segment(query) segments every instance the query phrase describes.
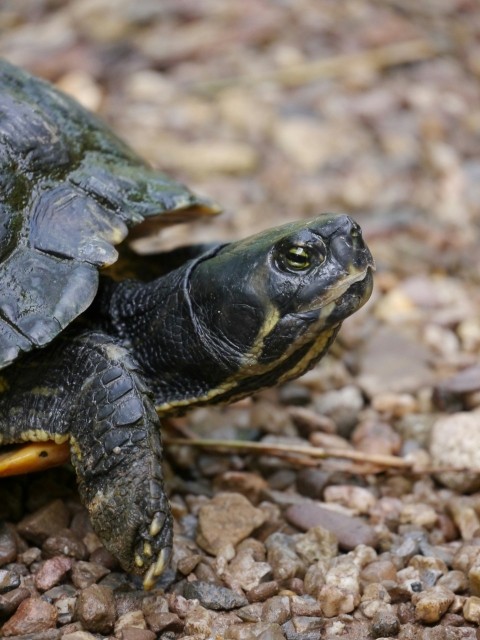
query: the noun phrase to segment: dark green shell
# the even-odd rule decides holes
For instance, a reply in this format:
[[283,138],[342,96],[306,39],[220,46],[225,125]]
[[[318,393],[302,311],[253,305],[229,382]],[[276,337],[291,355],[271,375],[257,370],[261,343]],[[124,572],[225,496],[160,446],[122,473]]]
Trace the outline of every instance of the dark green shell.
[[118,256],[114,246],[124,239],[130,227],[159,217],[167,223],[186,219],[191,215],[217,213],[218,207],[192,194],[186,187],[151,169],[98,120],[74,101],[56,90],[49,84],[31,76],[4,61],[0,61],[0,368],[9,364],[22,353],[48,343],[92,302],[98,287],[98,269],[114,262]]

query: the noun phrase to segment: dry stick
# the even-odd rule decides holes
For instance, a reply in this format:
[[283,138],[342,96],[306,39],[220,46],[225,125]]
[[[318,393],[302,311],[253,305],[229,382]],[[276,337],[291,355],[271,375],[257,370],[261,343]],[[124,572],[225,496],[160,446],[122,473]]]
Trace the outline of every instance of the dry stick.
[[164,438],[165,444],[170,445],[182,445],[219,450],[224,449],[237,451],[239,450],[259,454],[273,454],[288,455],[294,454],[303,455],[312,458],[341,458],[363,463],[368,463],[384,467],[404,469],[412,468],[412,462],[394,456],[365,453],[346,449],[326,449],[317,447],[300,445],[262,443],[258,442],[247,442],[235,440]]
[[255,85],[260,82],[268,81],[290,86],[302,85],[320,78],[325,78],[351,74],[357,68],[364,68],[378,70],[397,65],[421,61],[435,56],[443,52],[444,48],[437,44],[425,39],[417,39],[383,46],[363,51],[335,56],[318,60],[309,61],[261,74],[252,74],[210,81],[193,83],[190,88],[195,90],[210,92],[218,91],[230,86],[244,86]]
[[[277,455],[285,459],[289,459],[293,462],[309,465],[308,458],[322,459],[331,458],[347,459],[358,463],[371,464],[393,470],[408,470],[417,475],[430,475],[444,473],[466,473],[480,475],[480,469],[463,467],[429,467],[415,468],[415,461],[406,460],[395,456],[376,454],[372,454],[346,449],[326,449],[312,446],[239,441],[235,440],[224,440],[185,438],[172,438],[164,437],[163,442],[168,446],[178,445],[183,446],[191,446],[199,448],[216,449],[219,453],[223,452],[242,451],[259,455]],[[304,460],[297,458],[292,456],[305,456]]]

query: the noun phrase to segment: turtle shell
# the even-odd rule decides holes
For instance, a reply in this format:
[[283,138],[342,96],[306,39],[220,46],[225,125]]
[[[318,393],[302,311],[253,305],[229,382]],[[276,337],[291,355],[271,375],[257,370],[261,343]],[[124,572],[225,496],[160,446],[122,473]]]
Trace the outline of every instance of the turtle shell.
[[7,366],[22,353],[47,344],[92,303],[98,287],[98,270],[115,262],[118,254],[114,247],[127,236],[129,228],[136,225],[140,235],[150,232],[152,226],[180,222],[195,216],[219,213],[219,208],[210,201],[197,197],[184,186],[152,169],[98,120],[74,101],[51,86],[4,61],[0,61],[0,368]]

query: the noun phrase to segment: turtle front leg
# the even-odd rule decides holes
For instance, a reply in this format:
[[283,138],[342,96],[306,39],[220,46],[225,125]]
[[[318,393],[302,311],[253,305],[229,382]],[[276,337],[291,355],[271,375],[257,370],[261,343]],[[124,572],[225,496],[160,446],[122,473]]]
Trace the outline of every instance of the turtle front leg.
[[169,506],[164,490],[161,464],[162,454],[158,416],[134,361],[128,353],[109,338],[99,345],[98,333],[87,340],[94,347],[89,358],[96,372],[84,381],[76,402],[78,412],[71,425],[72,462],[78,477],[80,496],[89,512],[93,528],[105,545],[118,559],[125,570],[143,575],[145,589],[150,589],[169,561],[172,544],[172,520]]
[[168,562],[172,545],[172,518],[163,486],[162,459],[159,420],[138,366],[128,352],[109,336],[98,332],[87,332],[77,337],[69,336],[44,350],[41,356],[29,357],[6,371],[10,393],[0,397],[0,427],[6,437],[4,443],[47,439],[70,442],[72,463],[78,478],[80,497],[89,512],[93,528],[108,550],[118,558],[124,570],[142,575],[145,589],[150,589]]

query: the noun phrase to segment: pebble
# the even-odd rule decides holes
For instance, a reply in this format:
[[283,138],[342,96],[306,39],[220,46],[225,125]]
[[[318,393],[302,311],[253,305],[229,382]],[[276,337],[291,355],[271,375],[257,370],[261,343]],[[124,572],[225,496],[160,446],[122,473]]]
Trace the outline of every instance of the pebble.
[[258,586],[254,587],[246,592],[247,600],[251,603],[258,603],[263,602],[269,598],[278,594],[279,590],[279,586],[276,581],[260,582]]
[[121,640],[156,640],[157,636],[153,631],[146,629],[131,628],[123,629],[120,636]]
[[74,585],[80,589],[83,589],[97,582],[111,571],[103,565],[94,562],[78,561],[72,566],[72,581]]
[[415,606],[415,612],[417,620],[430,624],[438,622],[448,609],[455,599],[454,593],[445,587],[435,586],[418,593],[413,593],[412,600]]
[[70,519],[70,515],[65,503],[59,499],[53,501],[22,519],[17,525],[19,534],[28,540],[36,544],[41,544],[48,538],[68,526]]
[[20,577],[16,572],[5,569],[0,569],[0,594],[3,594],[16,588],[20,586]]
[[[461,469],[480,469],[480,410],[470,412],[461,412],[441,417],[433,423],[429,446],[429,451],[432,458],[432,465],[440,467],[453,467]],[[480,474],[468,471],[456,472],[450,472],[446,471],[435,475],[443,485],[462,493],[468,493],[480,490]]]
[[55,606],[52,605],[39,598],[31,597],[22,601],[13,615],[3,626],[0,630],[0,636],[5,637],[38,633],[54,628],[56,625],[58,615]]
[[214,485],[216,490],[224,492],[235,492],[243,495],[253,504],[258,504],[261,498],[262,492],[267,488],[267,482],[257,473],[234,471],[227,471],[222,474],[215,480]]
[[325,576],[325,583],[320,592],[319,598],[322,603],[322,608],[323,614],[327,617],[331,617],[347,613],[351,613],[360,602],[361,599],[360,594],[359,569],[349,556],[340,556],[333,561]]
[[280,625],[276,623],[259,622],[257,623],[246,623],[234,625],[228,628],[224,636],[224,640],[285,640],[286,636],[284,634]]
[[291,618],[291,614],[290,597],[278,595],[271,598],[265,602],[262,608],[261,620],[265,622],[275,622],[281,625]]
[[287,640],[318,640],[323,629],[324,625],[324,621],[322,617],[300,616],[296,616],[281,627]]
[[[251,545],[241,547],[248,541],[245,541],[238,546],[236,555],[229,564],[223,574],[224,579],[228,580],[229,586],[238,590],[240,588],[249,592],[260,586],[261,582],[271,571],[271,567],[269,563],[261,561],[257,561],[258,557],[255,552],[255,548]],[[265,550],[262,544],[262,552],[261,559],[264,559]]]
[[480,597],[476,596],[473,596],[466,598],[463,609],[463,614],[466,620],[474,623],[478,625],[480,624]]
[[185,623],[184,634],[189,635],[193,635],[201,639],[209,637],[212,625],[213,618],[212,613],[199,604],[196,605],[196,606],[188,611],[185,617]]
[[125,629],[130,628],[146,629],[147,626],[143,612],[141,609],[136,609],[138,610],[129,611],[120,615],[117,619],[114,626],[114,631],[117,636]]
[[84,560],[87,556],[87,551],[86,547],[82,541],[78,539],[76,535],[69,529],[63,529],[46,539],[42,546],[42,550],[47,557],[50,556],[63,555],[72,557],[78,560]]
[[331,478],[331,472],[320,469],[312,468],[307,468],[299,471],[297,475],[296,484],[297,491],[301,494],[310,498],[319,500],[323,499],[324,490]]
[[243,495],[235,493],[220,493],[201,507],[198,516],[198,530],[196,540],[200,547],[213,555],[217,555],[228,544],[235,545],[250,535],[253,531],[264,523],[266,519],[265,514],[261,510],[254,507]]
[[339,504],[346,507],[356,514],[368,514],[371,509],[376,505],[376,498],[368,489],[351,485],[329,485],[324,492],[324,498],[325,502]]
[[383,325],[374,332],[359,353],[360,375],[357,380],[360,386],[369,397],[374,397],[380,394],[391,393],[415,393],[417,389],[428,385],[432,379],[432,375],[429,364],[431,357],[430,353],[421,342],[402,332],[397,327],[393,328]]
[[303,574],[305,570],[304,564],[295,551],[295,541],[291,536],[278,532],[271,535],[266,539],[265,544],[267,551],[267,560],[272,569],[273,576],[277,580],[285,580],[296,577],[299,574]]
[[374,419],[367,420],[361,422],[355,429],[352,434],[351,441],[357,450],[367,453],[382,455],[395,455],[399,453],[402,441],[400,435],[388,423]]
[[48,559],[41,565],[35,576],[34,581],[35,585],[39,591],[47,591],[63,580],[67,573],[71,568],[73,563],[72,559],[65,556],[56,556],[56,557]]
[[348,437],[358,420],[358,414],[364,406],[364,400],[361,392],[358,387],[351,385],[347,385],[340,389],[329,391],[319,395],[314,398],[314,403],[315,411],[321,415],[330,417],[334,422],[337,428],[337,434],[343,437]]
[[480,519],[474,506],[466,497],[457,497],[449,501],[448,507],[454,522],[460,532],[462,539],[467,541],[476,538],[480,531]]
[[339,512],[324,508],[316,504],[304,503],[306,504],[293,505],[288,508],[286,512],[286,517],[289,522],[300,529],[307,530],[315,526],[320,526],[330,531],[336,536],[340,548],[347,551],[353,549],[358,545],[363,544],[367,546],[376,547],[377,541],[377,537],[374,529],[359,518],[348,516]]
[[30,592],[27,588],[19,587],[4,594],[0,595],[0,618],[6,618],[12,615],[15,611],[21,602],[26,599],[30,596]]
[[90,633],[86,631],[77,630],[73,632],[62,635],[62,640],[97,640],[97,637]]
[[367,564],[361,571],[360,579],[363,586],[374,583],[380,583],[386,581],[396,581],[397,577],[397,571],[394,563],[390,560],[382,560],[379,559]]
[[4,523],[0,523],[0,567],[16,560],[17,556],[17,543],[14,528]]
[[246,597],[227,588],[210,583],[197,580],[192,582],[187,582],[184,587],[183,596],[188,599],[197,599],[204,607],[215,610],[229,610],[244,606],[248,604]]
[[319,560],[329,560],[335,557],[338,553],[337,537],[330,531],[320,526],[311,527],[305,534],[298,535],[295,539],[295,551],[305,563],[307,566],[312,564]]
[[372,621],[371,632],[373,638],[378,638],[393,637],[397,636],[400,630],[400,621],[390,607],[385,607],[378,610],[374,616]]
[[92,585],[80,592],[77,601],[75,611],[76,618],[81,622],[85,629],[97,633],[107,634],[112,630],[116,616],[116,611],[115,602],[112,590],[106,587],[99,585]]

